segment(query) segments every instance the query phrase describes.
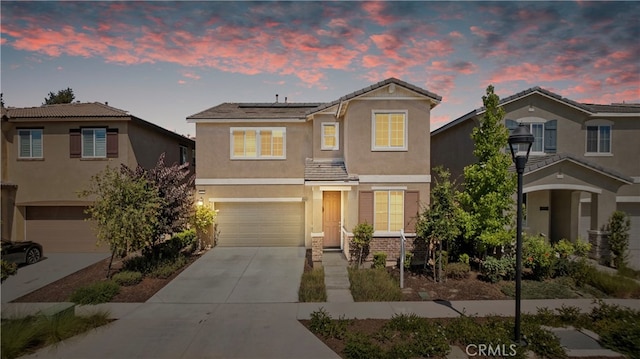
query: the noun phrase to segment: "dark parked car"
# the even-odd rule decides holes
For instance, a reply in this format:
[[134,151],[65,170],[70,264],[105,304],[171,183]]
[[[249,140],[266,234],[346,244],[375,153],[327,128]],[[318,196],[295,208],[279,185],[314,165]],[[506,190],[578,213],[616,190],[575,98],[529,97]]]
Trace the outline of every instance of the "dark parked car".
[[31,241],[19,242],[13,242],[5,240],[2,240],[1,245],[1,258],[6,261],[16,263],[21,263],[32,264],[41,260],[43,252],[42,246],[39,244]]

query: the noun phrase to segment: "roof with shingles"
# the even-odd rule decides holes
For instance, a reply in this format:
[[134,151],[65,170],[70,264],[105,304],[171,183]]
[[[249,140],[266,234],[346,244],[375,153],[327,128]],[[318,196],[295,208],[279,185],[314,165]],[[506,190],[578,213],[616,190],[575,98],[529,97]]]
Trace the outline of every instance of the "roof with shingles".
[[223,103],[203,111],[187,117],[187,119],[192,119],[196,120],[201,119],[304,119],[306,112],[321,105],[321,103]]
[[305,181],[338,181],[357,180],[357,178],[348,174],[344,161],[340,160],[314,160],[308,157],[305,162]]
[[307,115],[324,110],[340,103],[349,100],[380,88],[392,83],[404,87],[417,93],[431,98],[437,101],[441,101],[442,97],[434,93],[396,78],[389,78],[385,80],[348,94],[332,102],[323,104],[314,109],[308,110]]
[[[596,171],[600,172],[629,184],[633,183],[633,180],[629,177],[623,174],[595,163],[573,155],[565,153],[556,153],[558,154],[553,154],[541,156],[530,156],[525,168],[524,173],[525,174],[544,168],[565,160],[569,160]],[[515,171],[515,167],[512,165],[509,170]]]
[[[640,104],[613,104],[609,105],[601,104],[592,104],[580,103],[561,96],[543,88],[536,86],[520,92],[511,96],[501,99],[499,103],[501,105],[511,102],[537,92],[565,103],[568,105],[578,108],[590,114],[607,113],[627,113],[636,115],[640,114]],[[470,112],[446,124],[431,132],[432,135],[442,132],[480,114],[487,109],[484,107],[483,107],[470,111]]]
[[15,108],[6,108],[6,114],[9,119],[38,118],[59,118],[82,117],[132,117],[127,111],[119,109],[97,102],[90,103],[75,103],[63,104],[45,105],[37,107]]

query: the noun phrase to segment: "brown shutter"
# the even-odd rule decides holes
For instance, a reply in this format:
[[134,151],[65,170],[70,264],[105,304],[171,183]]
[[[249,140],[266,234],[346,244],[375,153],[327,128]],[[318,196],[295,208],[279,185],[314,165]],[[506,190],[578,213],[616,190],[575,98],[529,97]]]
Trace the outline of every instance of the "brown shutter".
[[404,206],[404,224],[405,222],[404,231],[407,233],[415,233],[415,226],[419,211],[419,191],[405,191]]
[[70,129],[69,137],[70,141],[70,158],[79,158],[81,157],[82,149],[81,142],[82,144],[81,137],[81,133],[80,129]]
[[367,223],[373,226],[374,222],[374,195],[373,191],[359,191],[359,223]]
[[107,157],[110,158],[117,158],[118,156],[118,129],[107,129]]

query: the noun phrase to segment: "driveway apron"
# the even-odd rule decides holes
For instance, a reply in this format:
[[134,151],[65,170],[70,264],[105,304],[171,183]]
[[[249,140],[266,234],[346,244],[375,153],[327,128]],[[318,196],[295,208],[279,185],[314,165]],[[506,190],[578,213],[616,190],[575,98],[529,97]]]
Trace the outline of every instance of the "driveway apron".
[[301,247],[216,247],[206,253],[155,295],[146,303],[210,303],[290,303],[297,302],[299,285],[304,266],[305,254],[305,249]]

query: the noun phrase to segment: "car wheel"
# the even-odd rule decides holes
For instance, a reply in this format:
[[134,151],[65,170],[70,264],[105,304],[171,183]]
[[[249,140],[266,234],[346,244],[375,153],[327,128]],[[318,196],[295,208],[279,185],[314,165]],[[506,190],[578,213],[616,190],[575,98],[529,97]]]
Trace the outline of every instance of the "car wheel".
[[41,259],[41,253],[39,249],[35,248],[30,248],[32,249],[29,249],[26,255],[25,262],[28,264],[33,264],[37,262]]

